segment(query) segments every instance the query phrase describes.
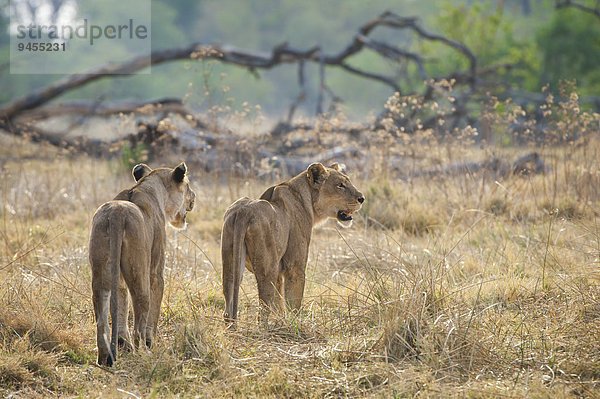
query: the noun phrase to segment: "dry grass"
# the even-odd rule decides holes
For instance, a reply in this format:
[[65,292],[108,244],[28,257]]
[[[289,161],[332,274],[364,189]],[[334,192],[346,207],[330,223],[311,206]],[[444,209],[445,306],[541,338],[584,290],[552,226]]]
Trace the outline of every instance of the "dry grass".
[[[598,142],[587,138],[584,144],[557,143],[540,151],[551,168],[545,175],[513,176],[499,181],[481,174],[400,180],[384,168],[385,153],[364,178],[354,174],[356,183],[368,198],[352,229],[339,231],[332,223],[315,230],[307,270],[308,279],[301,313],[275,317],[267,332],[257,326],[257,294],[252,274],[246,273],[242,287],[240,327],[236,332],[223,330],[219,240],[222,213],[240,195],[257,196],[269,182],[218,178],[193,171],[192,181],[198,198],[187,232],[169,231],[165,290],[158,342],[150,352],[125,353],[111,370],[95,366],[95,328],[91,301],[90,272],[86,256],[89,220],[95,208],[130,183],[130,178],[117,161],[101,161],[62,153],[2,135],[0,185],[0,396],[29,397],[59,396],[220,397],[567,397],[600,395],[600,297],[598,263],[600,250]],[[410,149],[415,167],[484,158],[491,153],[513,159],[515,148],[489,147],[482,149],[458,143],[413,141],[402,147]]]

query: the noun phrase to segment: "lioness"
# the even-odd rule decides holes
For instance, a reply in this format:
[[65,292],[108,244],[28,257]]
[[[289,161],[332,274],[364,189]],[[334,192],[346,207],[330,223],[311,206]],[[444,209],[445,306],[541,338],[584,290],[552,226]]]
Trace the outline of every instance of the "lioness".
[[[133,187],[118,194],[115,200],[106,202],[97,209],[92,220],[89,247],[89,259],[92,271],[93,302],[97,327],[98,364],[111,366],[117,358],[117,343],[129,342],[127,322],[129,305],[126,284],[132,299],[134,314],[134,347],[138,348],[140,341],[149,347],[157,326],[164,286],[163,274],[166,240],[166,222],[178,229],[185,229],[187,212],[194,207],[195,194],[189,187],[186,164],[182,163],[175,168],[158,168],[153,170],[145,164],[135,165],[133,175],[137,183]],[[109,297],[112,326],[110,345],[108,339],[108,321]]]
[[337,164],[326,167],[319,163],[313,163],[303,172],[289,180],[267,189],[257,201],[244,197],[234,202],[225,213],[221,241],[223,272],[223,291],[225,299],[224,319],[235,329],[237,320],[239,288],[244,267],[255,274],[261,306],[259,318],[266,327],[270,308],[283,309],[285,305],[294,310],[299,309],[302,301],[309,245],[313,226],[328,218],[335,218],[345,227],[352,225],[352,213],[360,209],[365,197],[353,185]]

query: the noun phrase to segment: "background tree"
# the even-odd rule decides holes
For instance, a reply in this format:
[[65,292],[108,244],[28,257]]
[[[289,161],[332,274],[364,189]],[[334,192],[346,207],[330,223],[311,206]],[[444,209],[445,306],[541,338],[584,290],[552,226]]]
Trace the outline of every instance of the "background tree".
[[577,80],[577,84],[582,95],[598,95],[600,91],[600,45],[600,19],[592,15],[573,8],[559,10],[553,14],[550,23],[539,30],[536,36],[536,40],[542,55],[541,73],[539,77],[539,85],[549,83],[552,88],[558,88],[560,80]]

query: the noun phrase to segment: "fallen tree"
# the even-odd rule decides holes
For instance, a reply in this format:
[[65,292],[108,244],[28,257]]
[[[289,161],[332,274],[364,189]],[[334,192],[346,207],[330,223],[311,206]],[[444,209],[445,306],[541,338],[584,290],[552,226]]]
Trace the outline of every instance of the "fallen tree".
[[[131,159],[132,163],[143,161],[151,162],[172,157],[179,159],[183,157],[196,170],[242,176],[268,177],[291,176],[299,173],[311,163],[317,161],[325,164],[340,162],[353,171],[368,171],[380,158],[381,154],[371,152],[368,131],[332,133],[325,145],[319,145],[314,138],[314,131],[307,136],[296,131],[292,134],[306,137],[296,142],[283,135],[276,137],[268,135],[250,139],[232,133],[228,134],[200,133],[192,130],[182,131],[172,129],[172,121],[168,117],[156,123],[138,123],[136,132],[123,137],[108,141],[77,138],[69,140],[63,139],[60,146],[93,156],[107,158],[123,155],[121,150],[127,147],[129,152],[138,152],[139,159]],[[498,180],[513,175],[524,175],[544,173],[549,169],[536,151],[511,160],[495,156],[479,161],[460,162],[431,168],[408,166],[413,164],[412,159],[405,155],[392,155],[385,159],[385,166],[392,175],[404,180],[462,175],[479,175],[483,173]],[[341,134],[354,139],[336,144],[334,139]],[[46,141],[32,135],[35,141]],[[292,144],[287,150],[283,143]],[[49,142],[54,145],[59,143]]]
[[[0,127],[10,133],[97,156],[113,154],[127,147],[131,149],[142,148],[152,158],[172,151],[186,154],[206,170],[238,168],[260,174],[275,169],[295,174],[313,160],[327,161],[336,158],[353,167],[363,167],[369,156],[358,150],[369,143],[370,134],[379,130],[390,132],[396,141],[403,134],[426,130],[445,133],[454,132],[459,125],[473,124],[468,111],[470,102],[479,101],[501,71],[513,68],[512,63],[481,67],[473,52],[464,44],[424,30],[416,18],[406,18],[390,12],[385,12],[361,26],[346,46],[338,53],[326,53],[318,46],[302,49],[291,47],[286,43],[276,46],[269,52],[259,52],[227,45],[194,43],[182,48],[155,51],[149,56],[134,58],[124,63],[103,65],[82,74],[69,76],[0,107]],[[54,101],[64,94],[98,80],[128,76],[150,66],[180,60],[215,60],[245,68],[258,76],[258,71],[296,63],[299,94],[291,103],[287,116],[264,138],[249,141],[229,132],[213,120],[209,123],[198,111],[179,99],[168,98],[146,101],[107,102],[100,98],[89,101],[72,101],[60,104]],[[319,65],[317,114],[325,113],[325,97],[329,96],[333,104],[341,100],[327,84],[326,68],[340,68],[351,74],[386,85],[404,100],[412,96],[420,98],[423,105],[448,100],[449,94],[444,85],[451,81],[453,102],[446,112],[418,114],[427,107],[417,106],[407,112],[382,112],[373,123],[338,124],[322,129],[320,116],[302,124],[294,121],[296,110],[307,97],[306,66],[309,62]],[[427,66],[428,60],[420,54],[373,37],[372,32],[379,27],[408,31],[420,40],[434,42],[451,49],[465,58],[467,67],[444,76],[430,76]],[[70,118],[75,125],[88,118],[112,118],[125,115],[135,122],[135,131],[128,135],[105,141],[64,135],[60,132],[47,130],[43,122],[58,116]],[[419,78],[426,82],[421,93],[404,93],[399,76],[389,76],[353,66],[350,58],[363,51],[371,51],[399,66],[413,65]],[[503,175],[515,168],[508,160],[487,160],[482,163],[449,166],[444,169],[420,170],[410,175],[400,173],[401,177],[411,178],[477,171],[490,171]],[[321,143],[321,133],[310,137],[297,137],[299,131],[338,134],[345,145],[335,142]],[[162,126],[163,122],[175,117],[187,124],[184,128],[174,129]],[[403,159],[391,158],[389,167],[401,169]],[[386,126],[387,120],[392,120],[396,128],[391,130]],[[536,96],[526,100],[541,102],[545,97]],[[407,78],[407,68],[399,68]],[[332,148],[319,152],[318,148]]]
[[477,162],[472,161],[456,163],[450,165],[419,171],[409,175],[403,175],[402,178],[406,180],[414,178],[425,177],[449,176],[464,175],[474,175],[482,173],[486,173],[496,179],[500,178],[504,178],[510,175],[514,175],[525,176],[535,174],[540,174],[549,171],[549,167],[545,163],[540,155],[536,152],[530,152],[511,161],[497,157],[493,157]]
[[[120,104],[106,104],[101,101],[94,101],[89,104],[71,104],[42,107],[66,93],[98,80],[128,76],[150,66],[181,60],[203,60],[212,59],[246,68],[257,75],[259,69],[269,69],[286,64],[297,64],[300,93],[291,104],[286,121],[291,124],[297,107],[306,98],[305,65],[310,62],[319,65],[319,80],[317,114],[324,112],[325,94],[329,95],[333,102],[340,100],[326,83],[326,68],[340,68],[351,74],[387,85],[394,92],[404,93],[399,84],[399,76],[388,76],[351,65],[350,58],[367,49],[399,65],[406,63],[415,63],[420,78],[432,84],[441,80],[453,80],[458,85],[464,85],[468,88],[457,102],[457,110],[452,117],[457,118],[464,117],[467,111],[463,106],[481,83],[483,78],[490,73],[490,68],[478,69],[476,57],[470,49],[463,44],[440,35],[431,33],[421,27],[416,18],[402,17],[391,12],[385,12],[360,27],[348,45],[337,53],[326,53],[318,46],[302,49],[293,48],[286,43],[276,46],[269,52],[259,52],[227,45],[194,43],[182,48],[153,51],[149,56],[137,57],[123,63],[102,65],[81,74],[68,76],[48,86],[35,91],[0,107],[0,126],[10,130],[20,124],[59,114],[76,112],[82,114],[88,111],[90,115],[108,115],[119,111]],[[463,55],[468,60],[468,68],[463,71],[456,71],[447,76],[428,76],[426,61],[421,55],[369,36],[378,27],[385,27],[396,30],[408,30],[422,40],[439,43]],[[183,104],[169,104],[175,112],[185,112],[180,110]],[[434,91],[426,87],[426,96],[434,95]],[[136,111],[127,106],[123,111]],[[20,129],[14,129],[14,133],[19,134]]]

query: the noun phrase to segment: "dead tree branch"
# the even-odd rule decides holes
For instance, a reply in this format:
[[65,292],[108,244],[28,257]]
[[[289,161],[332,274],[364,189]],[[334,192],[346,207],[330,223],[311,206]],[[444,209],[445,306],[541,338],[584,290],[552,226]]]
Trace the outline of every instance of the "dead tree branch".
[[[69,91],[100,79],[130,75],[150,66],[172,61],[188,59],[213,59],[247,68],[252,71],[259,69],[267,69],[283,64],[312,62],[320,65],[320,77],[319,102],[317,110],[322,112],[322,93],[326,89],[325,78],[325,66],[340,67],[350,73],[361,77],[378,81],[388,86],[395,91],[400,91],[396,78],[358,69],[349,63],[349,58],[361,51],[366,47],[385,57],[398,62],[405,59],[416,63],[421,77],[428,77],[421,56],[371,39],[367,36],[377,27],[381,26],[397,29],[409,29],[422,38],[433,41],[438,41],[462,53],[469,61],[469,70],[464,73],[468,84],[473,88],[476,80],[476,59],[472,52],[464,45],[448,38],[427,32],[418,24],[416,19],[402,17],[390,12],[386,12],[362,26],[349,45],[337,54],[324,54],[319,47],[313,47],[306,50],[293,49],[286,43],[277,46],[269,52],[261,52],[238,48],[228,45],[210,45],[195,43],[183,48],[155,51],[149,56],[141,56],[119,64],[109,64],[98,67],[81,74],[68,76],[44,88],[40,89],[0,107],[0,121],[4,120],[3,127],[10,126],[10,121],[19,115],[37,108]],[[300,73],[304,74],[303,67],[299,66]],[[306,92],[303,87],[300,97]],[[298,99],[292,105],[295,109]],[[303,77],[298,83],[303,84]],[[289,115],[294,115],[291,109]]]
[[555,8],[558,9],[569,7],[577,8],[578,9],[591,14],[599,18],[600,18],[600,3],[596,1],[596,6],[593,8],[577,2],[570,0],[557,0],[555,4]]
[[300,93],[290,107],[288,112],[287,123],[291,124],[295,111],[299,104],[303,102],[306,99],[307,93],[305,81],[305,67],[304,69],[305,64],[304,60],[298,61],[298,83],[300,87]]
[[55,115],[76,115],[106,117],[121,114],[155,114],[160,113],[164,114],[173,113],[181,116],[196,127],[201,128],[205,127],[204,122],[196,118],[193,112],[186,107],[180,99],[174,98],[164,98],[162,99],[140,102],[127,101],[123,102],[104,103],[100,101],[75,101],[64,103],[57,105],[49,105],[35,109],[27,113],[27,121],[33,121],[47,119]]

